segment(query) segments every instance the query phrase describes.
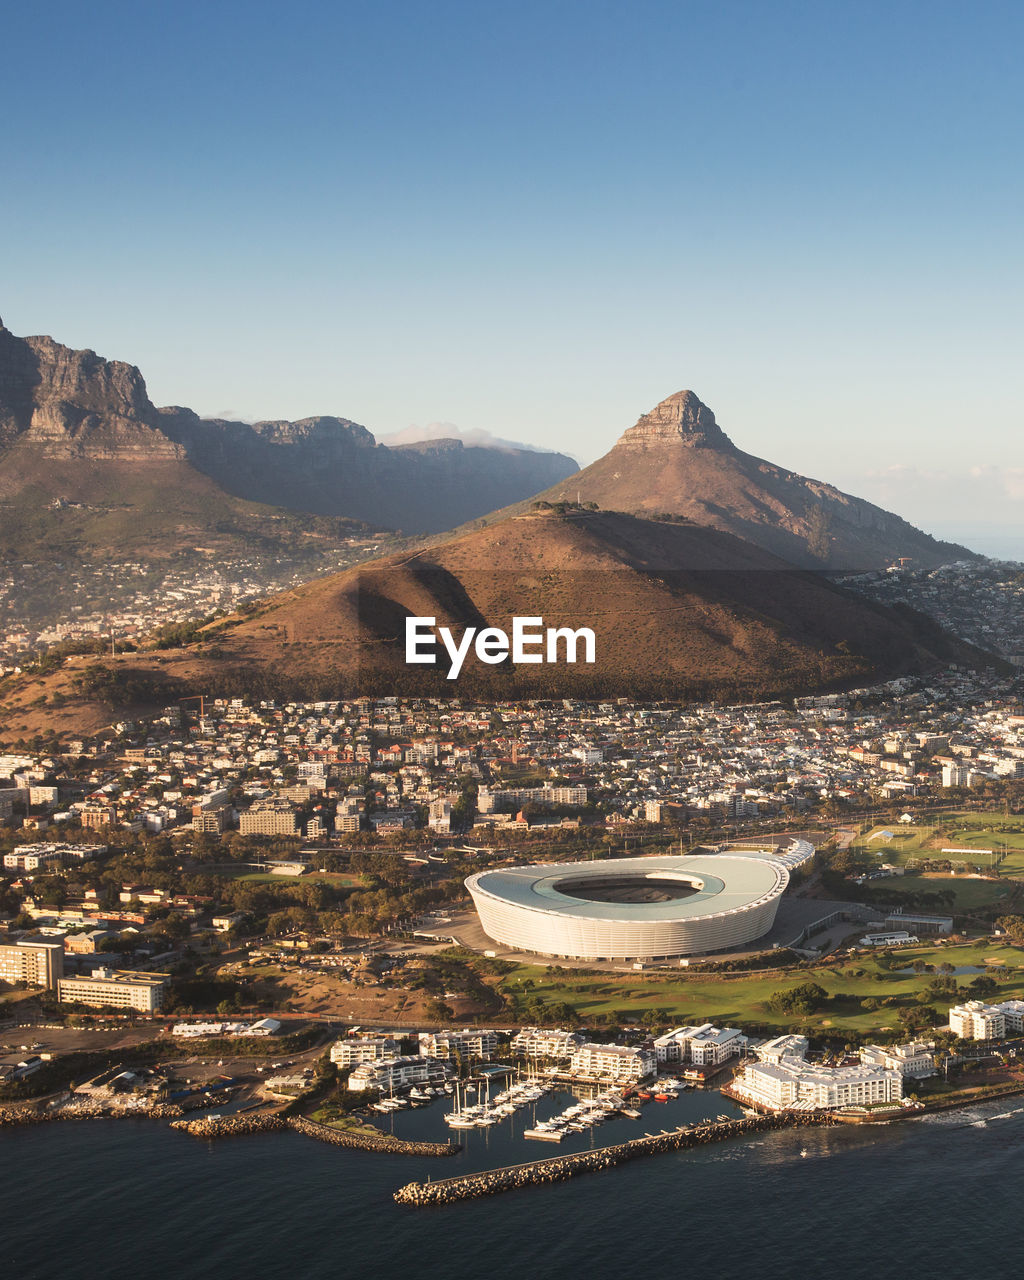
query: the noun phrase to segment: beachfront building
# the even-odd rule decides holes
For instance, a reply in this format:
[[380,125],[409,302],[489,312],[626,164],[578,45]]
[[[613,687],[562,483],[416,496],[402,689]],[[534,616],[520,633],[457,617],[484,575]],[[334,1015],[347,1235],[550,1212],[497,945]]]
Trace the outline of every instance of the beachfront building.
[[578,1033],[566,1030],[525,1027],[516,1033],[511,1042],[511,1049],[514,1054],[532,1058],[566,1059],[570,1057],[577,1047],[584,1042],[584,1037]]
[[583,1043],[577,1047],[571,1057],[568,1073],[575,1080],[629,1086],[653,1074],[658,1066],[654,1049],[608,1044]]
[[419,1032],[418,1045],[420,1055],[428,1057],[453,1060],[458,1057],[465,1058],[490,1059],[498,1050],[498,1033],[492,1030],[464,1029],[460,1031],[445,1030],[435,1033]]
[[785,1053],[775,1062],[747,1062],[729,1089],[733,1096],[764,1111],[796,1110],[801,1111],[833,1110],[848,1107],[900,1102],[903,1095],[903,1076],[899,1071],[868,1063],[833,1068],[811,1063],[793,1053]]
[[397,1057],[399,1050],[399,1042],[390,1037],[368,1037],[366,1038],[347,1038],[336,1041],[332,1046],[330,1052],[330,1059],[336,1066],[344,1068],[358,1066],[364,1063],[380,1061]]
[[44,942],[23,940],[11,945],[0,945],[0,981],[12,984],[21,982],[30,986],[54,989],[63,975],[64,948],[62,942]]
[[62,1003],[73,1003],[99,1007],[129,1008],[148,1013],[160,1010],[164,989],[171,979],[166,975],[100,968],[87,977],[61,978],[58,987],[58,1000]]
[[377,1090],[383,1093],[389,1093],[419,1084],[440,1082],[451,1076],[451,1069],[445,1061],[419,1056],[400,1056],[375,1061],[365,1062],[354,1069],[348,1078],[348,1090]]
[[980,1041],[1004,1038],[1006,1031],[1006,1016],[1001,1007],[974,1000],[949,1008],[949,1029],[962,1039]]

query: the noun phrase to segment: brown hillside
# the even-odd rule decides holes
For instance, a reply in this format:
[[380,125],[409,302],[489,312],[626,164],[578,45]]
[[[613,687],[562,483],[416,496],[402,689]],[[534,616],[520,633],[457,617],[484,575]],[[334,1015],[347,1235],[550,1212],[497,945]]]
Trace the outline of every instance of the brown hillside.
[[[888,610],[846,592],[819,574],[800,570],[730,535],[692,526],[646,521],[612,512],[538,512],[520,516],[418,552],[392,556],[274,597],[255,614],[210,628],[203,642],[180,650],[128,655],[113,660],[73,659],[56,675],[8,691],[1,715],[6,742],[48,731],[89,732],[110,721],[118,705],[157,706],[189,693],[325,698],[358,693],[498,697],[619,696],[748,700],[863,682],[930,668],[942,661],[980,659],[919,615]],[[590,627],[596,634],[596,664],[485,665],[470,655],[458,680],[446,680],[447,658],[438,667],[405,665],[405,618],[410,615],[433,617],[459,635],[465,627],[495,626],[510,632],[512,616],[542,617],[546,626]]]

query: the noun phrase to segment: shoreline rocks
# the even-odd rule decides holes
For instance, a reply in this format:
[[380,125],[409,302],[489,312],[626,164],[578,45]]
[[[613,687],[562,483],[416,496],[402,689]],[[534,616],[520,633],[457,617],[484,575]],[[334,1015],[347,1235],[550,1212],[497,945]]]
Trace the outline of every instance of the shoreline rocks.
[[461,1149],[458,1144],[403,1140],[388,1134],[342,1129],[317,1123],[305,1117],[262,1113],[174,1120],[170,1127],[198,1138],[209,1139],[290,1129],[307,1137],[338,1146],[394,1154],[434,1157],[452,1156]]

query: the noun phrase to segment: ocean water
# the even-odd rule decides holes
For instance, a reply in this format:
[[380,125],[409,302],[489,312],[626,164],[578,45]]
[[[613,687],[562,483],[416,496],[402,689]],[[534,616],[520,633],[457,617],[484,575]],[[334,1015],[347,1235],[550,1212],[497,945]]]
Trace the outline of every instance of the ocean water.
[[[782,1280],[837,1275],[846,1280],[904,1280],[908,1273],[982,1275],[994,1280],[1021,1276],[1018,1232],[1024,1177],[1024,1108],[1010,1100],[885,1128],[785,1131],[652,1158],[564,1183],[420,1211],[393,1204],[391,1193],[404,1182],[549,1155],[569,1148],[517,1142],[509,1132],[471,1131],[467,1151],[453,1160],[413,1159],[340,1149],[286,1132],[202,1143],[153,1122],[130,1120],[81,1121],[0,1131],[0,1252],[11,1280],[126,1280],[170,1276],[187,1280],[286,1280],[351,1277],[493,1280],[579,1276],[592,1280],[688,1274]],[[685,1110],[726,1110],[717,1096],[685,1096]],[[593,1141],[602,1146],[625,1135],[618,1120],[597,1130]],[[666,1128],[650,1107],[628,1132]],[[407,1128],[439,1131],[421,1112]]]

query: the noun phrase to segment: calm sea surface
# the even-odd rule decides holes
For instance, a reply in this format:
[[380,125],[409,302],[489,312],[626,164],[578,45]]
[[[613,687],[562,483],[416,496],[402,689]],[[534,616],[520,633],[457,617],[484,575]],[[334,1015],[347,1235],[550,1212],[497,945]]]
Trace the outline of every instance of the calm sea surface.
[[[559,1146],[523,1141],[516,1134],[533,1119],[526,1112],[490,1130],[468,1131],[466,1150],[452,1160],[413,1159],[337,1149],[287,1132],[202,1143],[151,1121],[85,1121],[0,1131],[0,1256],[10,1280],[106,1280],[361,1277],[437,1280],[522,1280],[579,1275],[587,1280],[630,1280],[634,1276],[756,1277],[760,1280],[830,1277],[906,1280],[907,1274],[1021,1277],[1019,1230],[1024,1199],[1024,1107],[1012,1100],[887,1128],[789,1131],[646,1159],[607,1172],[443,1208],[416,1210],[394,1205],[390,1194],[402,1184],[611,1142],[733,1109],[716,1094],[688,1093],[668,1106],[648,1105],[641,1121],[617,1119]],[[396,1134],[443,1137],[442,1104],[395,1119]],[[542,1102],[537,1115],[551,1114],[568,1100]]]

